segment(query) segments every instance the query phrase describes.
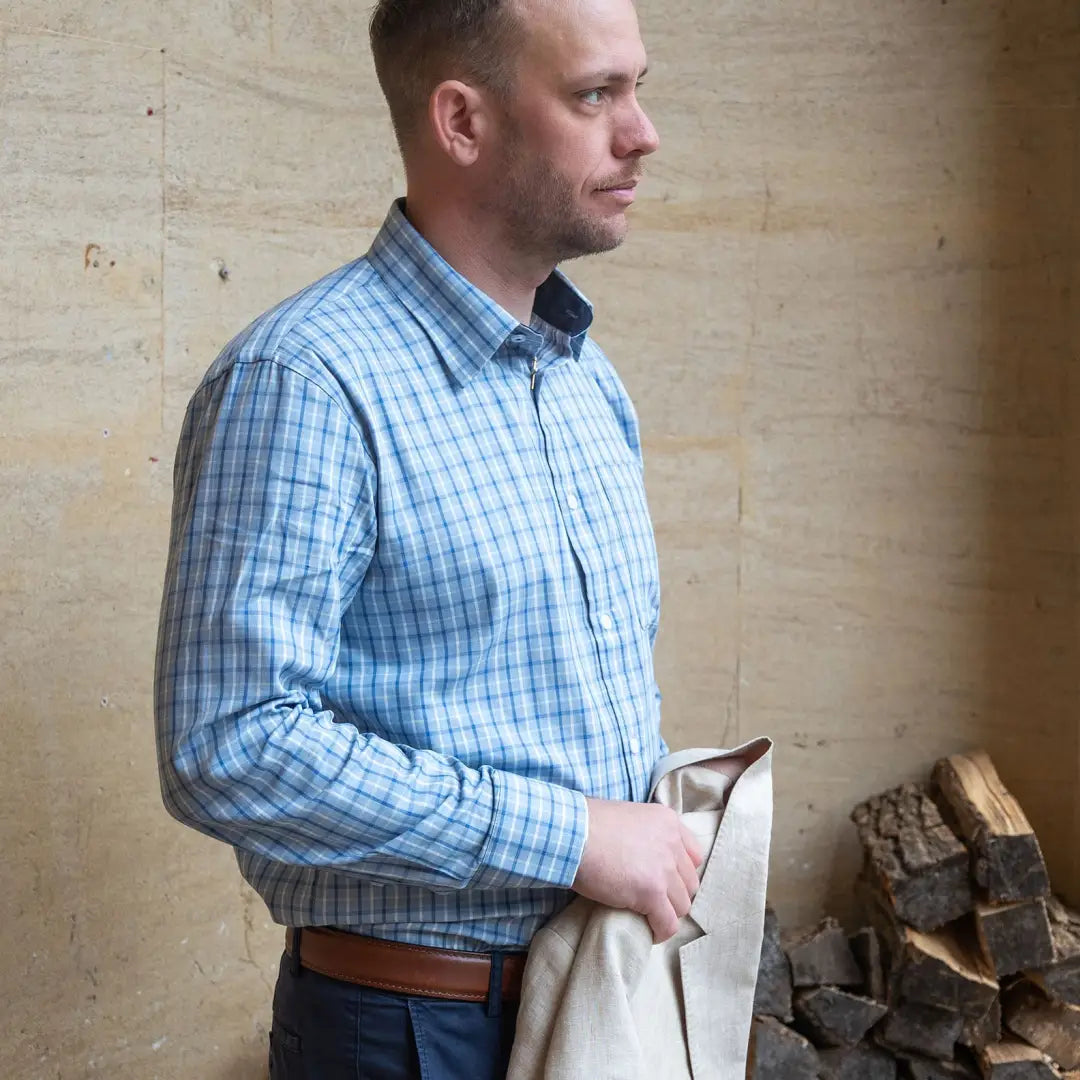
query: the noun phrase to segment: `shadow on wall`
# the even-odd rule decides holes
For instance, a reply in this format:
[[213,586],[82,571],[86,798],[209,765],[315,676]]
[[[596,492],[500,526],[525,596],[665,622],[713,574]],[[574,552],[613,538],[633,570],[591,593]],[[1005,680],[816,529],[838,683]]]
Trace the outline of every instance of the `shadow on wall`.
[[985,477],[985,563],[983,567],[986,743],[1004,780],[1020,800],[1037,831],[1053,873],[1055,888],[1080,900],[1080,867],[1075,851],[1080,820],[1080,707],[1080,606],[1076,582],[1080,547],[1080,462],[1073,433],[1080,421],[1072,352],[1076,300],[1072,292],[1075,241],[1078,75],[1074,56],[1080,15],[1064,5],[1044,4],[1033,12],[1015,5],[1004,10],[988,80],[994,137],[993,190],[977,196],[986,229],[989,260],[983,271],[983,333],[979,361],[984,378],[982,427],[988,443],[988,468]]
[[260,1059],[246,1054],[243,1059],[236,1059],[232,1063],[209,1075],[205,1080],[267,1080],[268,1074],[267,1054],[263,1053]]

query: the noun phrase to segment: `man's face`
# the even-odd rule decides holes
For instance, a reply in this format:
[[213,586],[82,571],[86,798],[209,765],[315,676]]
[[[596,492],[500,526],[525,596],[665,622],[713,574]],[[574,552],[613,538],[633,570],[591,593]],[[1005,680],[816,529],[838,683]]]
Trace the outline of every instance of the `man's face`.
[[506,104],[488,200],[505,224],[509,241],[517,251],[552,262],[613,249],[621,243],[627,232],[626,212],[642,169],[641,159],[659,145],[656,132],[637,101],[636,90],[647,66],[632,0],[518,0],[527,32],[518,61],[518,73],[513,98]]

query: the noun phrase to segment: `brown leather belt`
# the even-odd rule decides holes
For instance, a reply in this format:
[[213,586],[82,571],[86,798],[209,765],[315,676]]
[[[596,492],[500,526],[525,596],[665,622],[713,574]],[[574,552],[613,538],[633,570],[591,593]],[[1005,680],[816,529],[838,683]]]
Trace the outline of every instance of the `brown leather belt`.
[[[492,977],[492,954],[447,950],[391,942],[326,928],[302,928],[299,933],[300,966],[324,975],[360,985],[396,992],[445,999],[478,1002],[487,1001]],[[519,1001],[526,953],[501,953],[502,968],[501,977],[502,999],[510,1001]],[[295,929],[289,928],[286,933],[286,952],[292,958]]]

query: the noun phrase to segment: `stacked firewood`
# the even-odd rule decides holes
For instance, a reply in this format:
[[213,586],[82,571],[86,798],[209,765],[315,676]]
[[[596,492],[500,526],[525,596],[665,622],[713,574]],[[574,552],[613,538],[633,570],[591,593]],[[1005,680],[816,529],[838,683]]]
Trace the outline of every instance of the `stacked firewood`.
[[1054,897],[1038,841],[1019,804],[1003,786],[987,754],[976,752],[939,760],[927,785],[906,784],[863,802],[851,813],[866,857],[855,887],[868,924],[851,937],[831,918],[810,929],[782,934],[773,911],[767,910],[747,1077],[759,1080],[1080,1080],[1080,917]]

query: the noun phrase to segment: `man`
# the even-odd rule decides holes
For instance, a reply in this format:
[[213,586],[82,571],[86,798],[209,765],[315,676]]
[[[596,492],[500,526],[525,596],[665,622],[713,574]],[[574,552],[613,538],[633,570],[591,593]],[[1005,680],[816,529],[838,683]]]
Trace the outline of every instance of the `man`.
[[535,930],[577,893],[646,915],[658,940],[672,936],[696,889],[701,852],[672,810],[640,802],[663,746],[651,656],[659,605],[656,560],[642,483],[636,418],[615,372],[587,335],[592,308],[554,268],[562,260],[615,248],[627,233],[626,212],[657,136],[636,98],[646,61],[631,0],[381,0],[370,23],[374,57],[405,163],[407,198],[393,207],[370,252],[262,316],[225,349],[193,395],[176,461],[173,524],[157,655],[156,706],[163,799],[177,818],[235,846],[241,871],[288,930],[275,998],[270,1060],[273,1077],[477,1079],[502,1075],[512,1035],[522,956]]

